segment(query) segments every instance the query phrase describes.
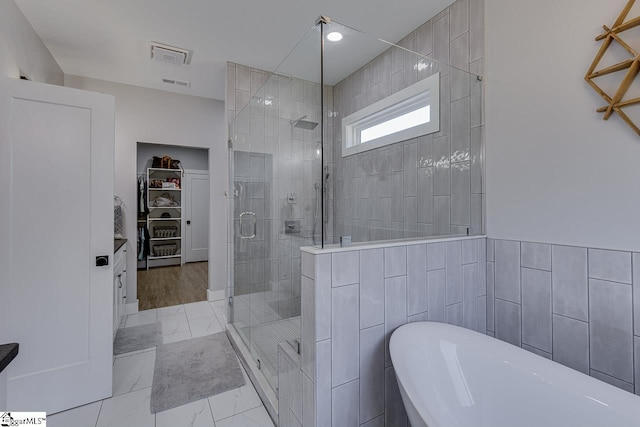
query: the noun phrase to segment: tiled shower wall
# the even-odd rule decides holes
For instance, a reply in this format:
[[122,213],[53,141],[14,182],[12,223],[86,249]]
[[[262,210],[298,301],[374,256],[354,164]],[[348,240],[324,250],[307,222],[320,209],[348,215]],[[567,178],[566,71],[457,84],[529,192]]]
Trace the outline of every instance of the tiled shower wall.
[[[234,298],[234,313],[238,328],[300,315],[300,247],[313,244],[313,234],[316,209],[316,192],[314,184],[320,182],[320,163],[318,151],[320,138],[320,126],[313,130],[305,130],[291,127],[291,121],[305,115],[312,121],[319,122],[321,113],[319,84],[273,74],[238,64],[228,63],[226,101],[228,122],[232,124],[229,136],[235,138],[230,156],[232,187],[230,210],[231,228],[234,232],[230,237],[229,247],[232,276],[229,282],[236,289],[229,289],[231,295],[255,294],[250,304],[242,305],[243,299]],[[255,212],[257,217],[256,238],[248,240],[239,239],[239,213],[245,211]],[[299,220],[302,226],[300,233],[285,234],[285,220]],[[320,234],[318,221],[316,235]],[[326,88],[325,95],[333,89]],[[257,298],[260,292],[264,299]]]
[[626,390],[640,395],[640,254],[628,252],[503,240],[487,239],[487,330],[497,338],[521,347]]
[[[335,134],[333,152],[335,175],[333,198],[334,236],[352,235],[354,241],[368,241],[408,237],[461,234],[483,234],[483,180],[484,124],[482,113],[482,83],[464,71],[482,75],[484,66],[484,0],[457,0],[454,4],[406,36],[398,45],[435,60],[437,64],[397,48],[391,48],[336,85],[334,90]],[[340,120],[349,115],[435,73],[440,71],[440,132],[343,158]]]
[[302,254],[302,332],[301,381],[302,399],[300,423],[305,427],[326,426],[342,427],[368,425],[407,426],[407,418],[401,399],[388,349],[390,334],[398,327],[409,322],[428,320],[450,323],[486,333],[486,238],[478,237],[435,242],[395,243],[372,249],[347,249]]

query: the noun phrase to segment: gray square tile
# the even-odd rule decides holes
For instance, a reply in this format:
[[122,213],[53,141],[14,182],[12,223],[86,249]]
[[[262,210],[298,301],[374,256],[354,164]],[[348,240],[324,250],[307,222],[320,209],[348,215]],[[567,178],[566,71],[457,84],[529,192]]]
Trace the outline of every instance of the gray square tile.
[[[484,173],[484,148],[485,143],[484,126],[480,126],[482,100],[480,95],[472,91],[470,108],[471,120],[471,126],[472,126],[470,139],[471,161],[471,193],[484,193],[484,185],[483,181]],[[474,125],[481,127],[473,127]],[[476,90],[475,85],[473,90]]]
[[418,168],[418,221],[424,223],[433,223],[433,178],[434,168],[432,167]]
[[407,314],[412,315],[427,311],[427,244],[421,245],[413,245],[407,246]]
[[521,246],[522,252],[521,256],[522,258],[522,266],[542,270],[551,271],[551,245],[545,244],[522,242]]
[[552,353],[552,320],[551,297],[551,272],[526,268],[522,268],[522,339],[524,343],[544,351],[548,353]]
[[428,320],[430,321],[445,322],[445,300],[446,278],[446,273],[444,269],[441,270],[428,271]]
[[360,336],[360,422],[368,421],[376,417],[384,412],[384,395],[385,383],[384,372],[385,366],[384,355],[385,333],[383,324],[372,328],[361,330]]
[[427,244],[427,267],[428,271],[442,269],[446,268],[445,257],[445,243],[439,242],[441,243],[431,243]]
[[332,386],[334,387],[355,379],[359,377],[359,359],[353,356],[359,353],[359,330],[358,301],[359,298],[358,285],[349,285],[332,289],[332,329],[331,333],[332,339]]
[[552,277],[553,299],[553,312],[565,316],[584,321],[588,321],[587,256],[587,249],[583,248],[552,245]]
[[364,329],[376,325],[384,324],[384,296],[383,249],[362,250],[360,253],[360,327]]
[[332,426],[359,427],[359,381],[355,380],[337,387],[332,390]]
[[497,240],[495,242],[495,297],[501,299],[512,302],[519,303],[521,299],[520,268],[520,242],[515,241]]
[[450,64],[450,34],[449,13],[440,19],[434,20],[433,27],[433,38],[434,44],[433,49],[434,59],[443,64]]
[[446,305],[456,304],[462,302],[463,298],[463,283],[461,257],[461,241],[451,241],[446,243]]
[[402,427],[406,427],[408,422],[406,412],[402,400],[393,367],[388,367],[385,371],[385,410],[386,426]]
[[478,326],[477,299],[478,266],[478,263],[463,265],[463,324],[466,329],[477,330]]
[[590,342],[591,368],[606,374],[628,382],[634,382],[633,369],[632,292],[630,286],[613,282],[608,282],[590,278],[589,283]]
[[399,247],[384,248],[384,254],[385,278],[393,277],[402,275],[406,275],[406,265],[407,261],[406,248],[405,246],[397,246]]
[[572,319],[565,316],[553,315],[553,360],[561,364],[572,368],[589,375],[589,327],[588,323]]
[[406,276],[393,277],[385,280],[385,365],[388,366],[392,363],[389,353],[389,340],[394,330],[399,327],[407,323],[407,295]]
[[499,339],[517,346],[521,346],[521,305],[510,302],[497,299],[495,301],[495,336]]
[[445,310],[445,319],[446,323],[457,326],[462,327],[464,326],[463,319],[463,303],[459,303],[447,306]]
[[592,278],[630,284],[632,283],[632,266],[631,253],[627,252],[593,249],[588,249],[589,277]]
[[333,287],[359,283],[359,252],[354,250],[354,251],[336,253],[332,254],[332,285]]
[[404,146],[404,153],[403,151],[404,158],[403,162],[404,166],[403,170],[404,174],[403,178],[404,184],[404,196],[417,196],[417,187],[418,183],[417,168],[417,143],[412,143]]

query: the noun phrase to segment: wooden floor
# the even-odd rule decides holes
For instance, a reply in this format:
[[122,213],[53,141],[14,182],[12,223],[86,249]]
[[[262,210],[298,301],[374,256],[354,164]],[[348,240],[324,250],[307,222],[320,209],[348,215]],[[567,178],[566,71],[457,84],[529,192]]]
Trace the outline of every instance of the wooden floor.
[[150,309],[203,301],[207,301],[208,275],[208,262],[200,262],[196,263],[189,263],[182,266],[157,267],[146,270],[139,270],[137,274],[137,289],[140,311]]

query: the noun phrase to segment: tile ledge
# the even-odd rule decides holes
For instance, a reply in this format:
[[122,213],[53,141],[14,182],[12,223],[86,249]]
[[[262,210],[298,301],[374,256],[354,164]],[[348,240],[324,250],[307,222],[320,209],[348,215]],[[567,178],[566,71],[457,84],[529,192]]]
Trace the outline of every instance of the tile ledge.
[[300,247],[301,251],[309,254],[316,255],[335,253],[364,250],[386,248],[405,246],[426,244],[431,243],[437,243],[453,241],[474,240],[486,238],[486,235],[476,235],[474,236],[468,236],[438,237],[430,238],[408,239],[385,241],[372,242],[356,243],[347,247],[341,247],[337,244],[333,245],[329,245],[324,248],[320,248],[311,246]]

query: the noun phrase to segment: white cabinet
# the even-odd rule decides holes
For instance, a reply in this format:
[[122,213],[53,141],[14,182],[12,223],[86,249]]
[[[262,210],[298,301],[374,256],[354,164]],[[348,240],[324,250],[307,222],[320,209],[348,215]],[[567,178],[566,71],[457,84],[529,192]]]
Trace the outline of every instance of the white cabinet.
[[126,276],[127,272],[126,263],[126,244],[120,247],[116,252],[114,256],[114,281],[113,287],[114,303],[113,308],[114,312],[113,321],[113,334],[114,338],[120,323],[121,317],[123,313],[126,302]]

